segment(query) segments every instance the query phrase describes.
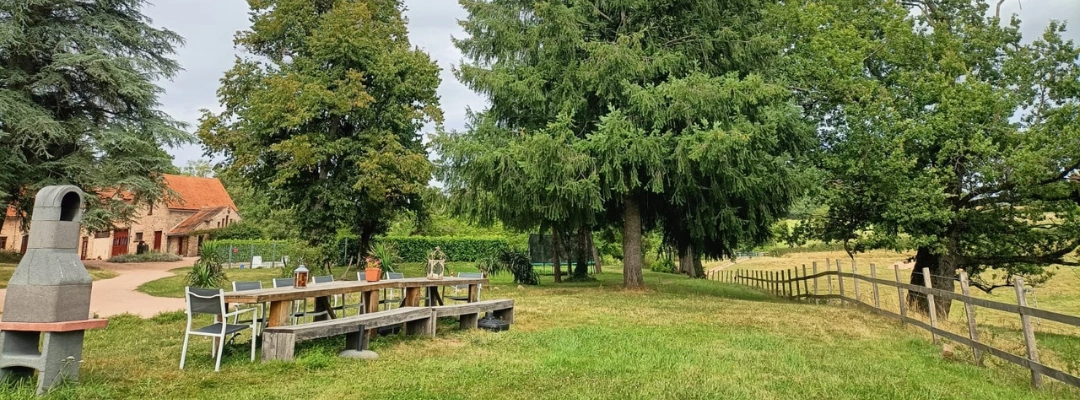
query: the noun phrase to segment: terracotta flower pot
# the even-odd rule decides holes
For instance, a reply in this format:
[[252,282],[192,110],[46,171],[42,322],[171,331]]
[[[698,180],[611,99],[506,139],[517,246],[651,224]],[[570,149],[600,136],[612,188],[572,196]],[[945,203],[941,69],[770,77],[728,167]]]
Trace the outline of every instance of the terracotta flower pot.
[[368,282],[376,282],[380,280],[382,272],[381,268],[377,267],[366,267],[365,270],[365,280]]

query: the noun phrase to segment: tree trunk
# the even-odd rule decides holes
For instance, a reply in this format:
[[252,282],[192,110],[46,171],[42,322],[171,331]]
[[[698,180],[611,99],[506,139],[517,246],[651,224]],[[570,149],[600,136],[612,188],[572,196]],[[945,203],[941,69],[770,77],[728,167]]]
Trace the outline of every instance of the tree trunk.
[[678,247],[678,271],[683,274],[693,277],[693,253],[692,246],[688,245],[682,245]]
[[643,265],[642,242],[642,225],[639,205],[636,200],[630,195],[626,195],[624,202],[623,250],[624,278],[624,287],[628,289],[635,289],[644,287],[642,272]]
[[588,267],[587,263],[588,259],[589,237],[590,236],[588,230],[584,227],[579,227],[577,235],[576,258],[576,267],[573,272],[574,279],[584,279],[588,277]]
[[589,232],[588,237],[588,245],[592,254],[595,266],[595,272],[598,274],[602,273],[602,259],[598,250],[594,243],[592,234],[593,233]]
[[[932,253],[928,247],[918,247],[915,264],[909,283],[916,286],[925,287],[925,281],[922,271],[924,267],[929,269],[931,276],[931,287],[951,292],[954,290],[954,281],[951,277],[955,274],[955,265],[945,261],[943,256]],[[909,291],[907,296],[908,308],[925,315],[929,315],[929,308],[927,297],[921,293]],[[951,300],[935,296],[935,304],[939,318],[948,318],[951,306]]]
[[366,268],[366,260],[370,247],[373,234],[370,230],[363,229],[361,232],[359,240],[359,245],[357,253],[358,260],[358,268]]
[[562,282],[560,256],[561,243],[558,230],[553,228],[552,231],[552,248],[553,254],[552,258],[554,275],[554,280],[557,284]]

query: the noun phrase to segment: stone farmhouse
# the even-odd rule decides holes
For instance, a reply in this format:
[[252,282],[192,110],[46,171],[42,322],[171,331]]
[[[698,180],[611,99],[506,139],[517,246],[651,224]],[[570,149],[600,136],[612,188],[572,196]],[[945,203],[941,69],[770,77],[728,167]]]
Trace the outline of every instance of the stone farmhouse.
[[[209,231],[230,225],[241,220],[236,207],[231,197],[217,178],[205,178],[165,174],[164,180],[167,187],[176,193],[176,198],[139,209],[132,223],[115,227],[110,231],[88,232],[84,230],[78,247],[81,259],[106,259],[118,255],[136,253],[139,242],[145,242],[151,251],[172,253],[182,256],[197,256],[202,242],[208,238]],[[21,222],[13,208],[8,208],[0,234],[0,251],[17,251],[25,253],[28,233],[21,230]],[[99,193],[98,196],[109,196],[126,201],[131,201],[130,195],[122,193]]]

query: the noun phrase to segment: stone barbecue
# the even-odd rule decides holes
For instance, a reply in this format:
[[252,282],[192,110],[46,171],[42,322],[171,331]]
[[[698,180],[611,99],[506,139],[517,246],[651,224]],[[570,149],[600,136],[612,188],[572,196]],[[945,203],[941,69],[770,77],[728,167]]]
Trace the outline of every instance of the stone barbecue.
[[0,319],[0,380],[30,378],[38,371],[38,394],[44,393],[54,384],[64,379],[76,380],[82,356],[84,330],[105,327],[107,320],[88,320],[92,283],[91,277],[80,260],[77,251],[83,207],[82,191],[73,185],[44,187],[36,194],[27,250],[9,281],[2,315]]

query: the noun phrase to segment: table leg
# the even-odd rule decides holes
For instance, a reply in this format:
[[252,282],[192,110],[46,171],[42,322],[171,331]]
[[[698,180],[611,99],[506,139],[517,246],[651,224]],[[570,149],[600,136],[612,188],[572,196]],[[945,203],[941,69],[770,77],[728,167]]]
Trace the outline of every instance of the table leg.
[[269,315],[267,318],[267,326],[269,327],[286,326],[290,311],[290,301],[271,301]]
[[[375,290],[371,291],[360,292],[365,304],[365,313],[371,313],[378,312],[379,300],[379,291]],[[376,334],[376,330],[370,329],[363,332],[362,348],[367,350],[367,346],[370,341]]]
[[317,297],[315,300],[315,313],[326,311],[328,315],[320,315],[315,317],[313,321],[320,321],[337,318],[336,314],[331,305],[329,296],[322,297]]
[[479,294],[479,285],[475,284],[470,284],[468,288],[468,302],[472,303],[473,302],[477,302],[479,297],[478,292]]
[[407,307],[418,307],[420,304],[421,290],[423,289],[419,287],[409,287],[405,289],[405,294],[404,298],[403,305]]

